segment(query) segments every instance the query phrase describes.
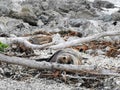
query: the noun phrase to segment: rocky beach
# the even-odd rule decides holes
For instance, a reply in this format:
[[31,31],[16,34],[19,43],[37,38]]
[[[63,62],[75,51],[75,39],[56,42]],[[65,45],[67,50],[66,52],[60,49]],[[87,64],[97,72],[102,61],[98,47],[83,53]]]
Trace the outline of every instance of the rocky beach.
[[[12,37],[16,38],[19,37],[33,36],[40,33],[51,37],[47,37],[46,42],[52,42],[51,36],[56,44],[63,43],[66,41],[71,41],[76,39],[88,37],[94,35],[105,32],[120,31],[120,0],[0,0],[0,38],[3,37],[5,38]],[[0,62],[0,90],[63,90],[61,89],[68,90],[120,90],[120,35],[118,32],[118,35],[102,37],[98,39],[80,44],[79,45],[84,47],[79,47],[80,55],[83,57],[88,59],[81,62],[85,65],[92,65],[96,66],[101,69],[104,74],[115,73],[119,74],[116,76],[112,75],[106,76],[108,75],[102,76],[94,76],[94,75],[87,79],[82,75],[77,82],[69,80],[67,80],[71,82],[66,83],[59,78],[40,77],[41,71],[36,69],[32,69],[27,67]],[[32,50],[30,48],[26,53],[25,51],[26,49],[21,52],[17,49],[16,50],[17,46],[12,46],[7,49],[4,53],[10,56],[14,56],[23,57],[29,59],[47,58],[57,50],[45,49],[39,49],[41,50],[36,49]],[[42,44],[34,40],[39,40],[32,37],[29,41],[35,44]],[[84,49],[86,45],[88,49]],[[90,75],[85,75],[88,76]]]

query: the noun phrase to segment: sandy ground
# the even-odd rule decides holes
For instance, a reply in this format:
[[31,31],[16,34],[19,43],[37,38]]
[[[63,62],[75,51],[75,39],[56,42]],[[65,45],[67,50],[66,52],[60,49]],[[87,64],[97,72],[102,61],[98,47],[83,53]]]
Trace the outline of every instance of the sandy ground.
[[66,85],[63,83],[56,83],[56,82],[52,80],[40,79],[30,79],[26,81],[16,81],[8,79],[3,79],[5,80],[1,80],[0,83],[0,90],[70,90],[74,87],[67,85]]

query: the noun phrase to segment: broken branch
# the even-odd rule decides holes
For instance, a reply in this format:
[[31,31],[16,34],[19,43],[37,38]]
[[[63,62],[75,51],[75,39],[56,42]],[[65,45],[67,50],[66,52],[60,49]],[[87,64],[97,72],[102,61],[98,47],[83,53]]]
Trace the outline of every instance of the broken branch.
[[78,39],[66,42],[55,45],[49,47],[49,48],[56,49],[60,49],[68,47],[75,46],[81,43],[89,42],[95,40],[96,40],[102,37],[111,36],[120,35],[120,31],[110,31],[112,32],[109,31],[107,32],[105,32],[97,34],[91,36],[85,37]]
[[35,49],[39,49],[44,48],[46,47],[54,44],[54,42],[47,43],[42,45],[34,44],[31,43],[27,40],[31,37],[18,37],[12,38],[14,37],[7,38],[1,37],[0,40],[1,42],[9,45],[16,43],[21,44],[27,48]]

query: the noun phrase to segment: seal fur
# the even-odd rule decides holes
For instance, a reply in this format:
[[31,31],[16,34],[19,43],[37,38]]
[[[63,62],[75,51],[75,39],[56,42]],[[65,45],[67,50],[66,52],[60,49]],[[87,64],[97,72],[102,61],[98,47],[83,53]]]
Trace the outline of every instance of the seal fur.
[[68,49],[70,48],[66,49],[60,50],[53,54],[48,60],[48,62],[55,62],[63,64],[71,64],[78,65],[82,64],[82,58],[79,52],[80,51],[78,51],[74,49]]

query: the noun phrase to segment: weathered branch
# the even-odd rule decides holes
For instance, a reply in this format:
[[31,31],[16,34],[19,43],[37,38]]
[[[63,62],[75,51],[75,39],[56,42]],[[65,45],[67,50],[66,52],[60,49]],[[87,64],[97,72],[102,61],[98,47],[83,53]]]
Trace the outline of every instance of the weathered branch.
[[[0,61],[12,64],[15,64],[25,66],[32,68],[41,69],[54,70],[54,69],[67,71],[72,72],[82,72],[86,73],[84,72],[97,75],[108,75],[112,76],[110,75],[116,76],[120,76],[120,74],[116,73],[101,73],[103,72],[100,73],[96,71],[95,70],[96,66],[92,66],[86,65],[88,66],[84,65],[68,65],[64,64],[52,63],[47,62],[43,61],[44,62],[38,62],[33,60],[29,60],[24,58],[14,57],[7,56],[3,54],[0,54]],[[93,71],[94,71],[94,73],[90,72]]]
[[49,47],[49,48],[56,49],[60,49],[64,48],[78,45],[78,44],[88,42],[99,39],[99,38],[107,36],[111,36],[120,35],[120,30],[118,31],[111,31],[110,33],[110,31],[97,34],[91,36],[85,37],[78,39],[66,42],[58,44],[59,45],[54,45]]
[[28,40],[30,37],[18,37],[12,38],[14,37],[7,38],[1,37],[0,40],[1,42],[9,45],[15,43],[21,44],[25,46],[27,48],[38,49],[45,48],[46,47],[54,44],[54,42],[49,43],[41,45],[35,44],[30,43]]
[[14,57],[7,56],[2,54],[0,54],[0,61],[13,64],[16,64],[29,67],[39,69],[46,69],[51,70],[55,69],[69,71],[74,71],[89,70],[94,70],[95,66],[90,66],[78,65],[80,66],[74,65],[68,65],[55,63],[51,63],[43,61],[44,62],[38,62],[33,60],[29,60],[24,58]]
[[[36,49],[47,48],[45,47],[55,49],[60,49],[64,48],[79,45],[77,44],[88,42],[99,39],[99,38],[107,36],[111,36],[120,35],[120,31],[110,31],[112,32],[108,31],[110,32],[105,32],[97,34],[91,36],[85,37],[78,39],[70,41],[64,42],[59,43],[61,44],[54,45],[52,44],[55,44],[55,40],[52,41],[54,42],[47,43],[42,45],[34,44],[31,43],[27,40],[31,37],[14,37],[16,38],[10,37],[11,38],[0,37],[0,41],[6,44],[9,44],[16,43],[16,42],[23,45],[28,48]],[[55,38],[54,36],[53,39]]]

